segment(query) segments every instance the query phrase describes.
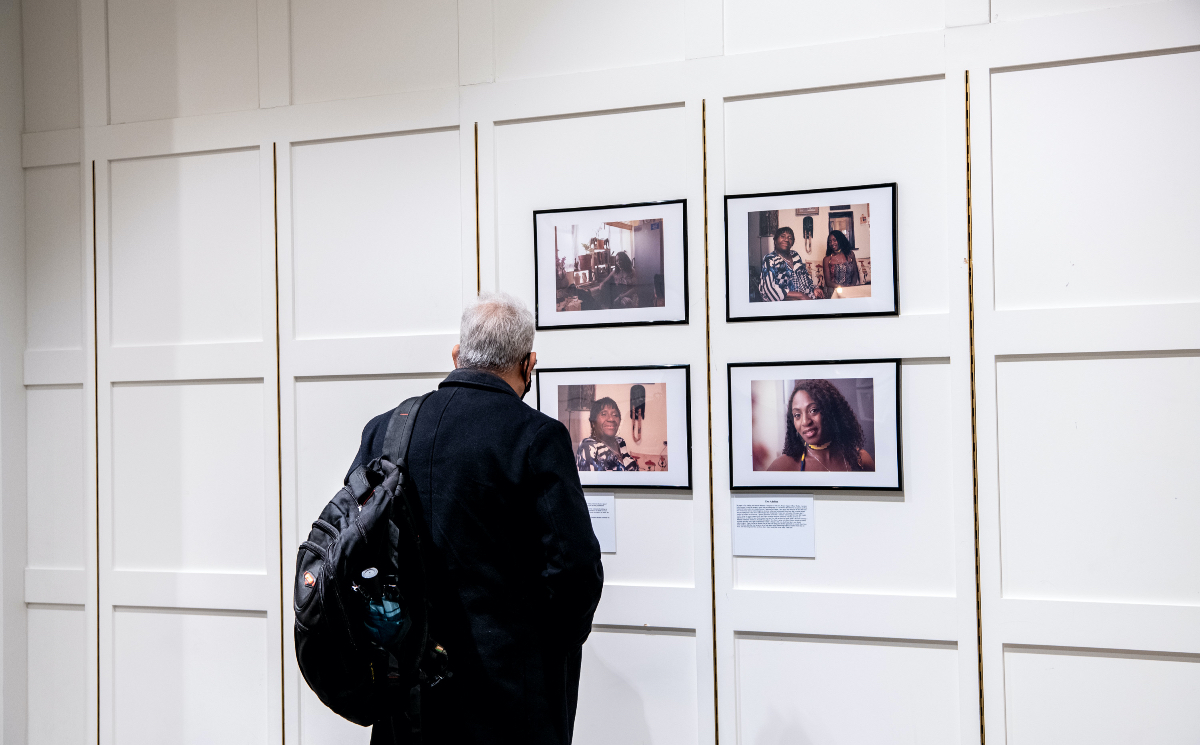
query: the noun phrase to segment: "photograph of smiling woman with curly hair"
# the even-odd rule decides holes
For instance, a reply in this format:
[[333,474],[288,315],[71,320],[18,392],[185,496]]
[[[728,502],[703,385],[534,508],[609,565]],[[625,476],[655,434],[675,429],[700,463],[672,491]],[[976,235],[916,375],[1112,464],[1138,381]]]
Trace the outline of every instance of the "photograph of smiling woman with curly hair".
[[[790,381],[753,381],[752,393],[767,388],[780,388],[791,391],[782,416],[783,442],[780,454],[764,467],[771,471],[874,471],[873,382],[871,377],[829,380],[813,379]],[[866,419],[872,439],[868,450],[862,422]],[[763,470],[764,459],[755,461],[755,470]],[[763,452],[772,452],[764,445]],[[762,390],[769,396],[773,391]]]

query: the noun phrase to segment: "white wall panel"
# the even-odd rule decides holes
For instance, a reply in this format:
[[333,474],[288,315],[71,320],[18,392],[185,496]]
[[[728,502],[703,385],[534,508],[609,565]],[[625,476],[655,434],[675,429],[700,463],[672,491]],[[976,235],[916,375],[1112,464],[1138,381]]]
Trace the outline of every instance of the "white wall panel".
[[689,10],[685,0],[612,0],[600,3],[578,0],[494,0],[496,76],[498,80],[535,77],[683,60],[685,56],[684,16]]
[[79,14],[78,0],[25,0],[20,2],[25,131],[34,132],[75,128],[80,125]]
[[1200,138],[1194,137],[1195,124],[1200,118],[1200,52],[1159,56],[992,74],[992,128],[996,306],[997,310],[1186,302],[1200,300],[1200,238],[1188,216],[1200,201]]
[[116,609],[113,625],[115,660],[111,681],[114,699],[111,723],[113,740],[122,745],[158,745],[169,742],[184,745],[259,745],[267,742],[267,718],[279,716],[269,708],[267,638],[270,632],[265,617],[217,613]]
[[583,745],[610,745],[616,743],[666,745],[691,745],[697,741],[696,638],[694,633],[651,631],[618,627],[595,627],[584,647],[574,742]]
[[621,492],[616,495],[616,553],[602,555],[605,584],[668,587],[695,587],[694,504],[690,497],[651,495],[637,495]]
[[322,703],[307,685],[302,680],[300,684],[299,741],[303,745],[369,745],[372,730],[368,727],[362,727],[340,717]]
[[183,384],[122,385],[113,387],[113,565],[115,569],[171,571],[260,573],[266,571],[266,515],[263,388],[260,381]]
[[358,450],[363,428],[373,418],[393,408],[406,399],[433,390],[445,375],[375,379],[348,379],[301,381],[296,383],[296,443],[298,522],[296,545],[308,534],[312,522],[342,486],[345,475]]
[[250,150],[112,162],[111,168],[111,341],[115,346],[251,341],[262,339],[262,217],[260,203],[259,150]]
[[1193,530],[1200,522],[1200,502],[1195,496],[1200,477],[1200,429],[1195,425],[1200,418],[1200,356],[1118,359],[1066,359],[1003,361],[996,364],[1003,592],[1006,597],[1200,605],[1200,547]]
[[333,4],[317,0],[291,0],[291,51],[293,103],[349,98],[457,85],[458,79],[458,8],[455,0],[355,0]]
[[954,529],[950,466],[946,454],[951,451],[951,427],[950,370],[948,364],[905,364],[902,369],[902,395],[904,458],[904,496],[877,495],[867,498],[820,494],[815,503],[817,559],[788,559],[757,557],[734,557],[736,588],[743,589],[866,593],[897,595],[953,596],[955,592]]
[[[689,195],[686,110],[680,106],[655,110],[522,123],[497,126],[495,133],[499,285],[534,308],[534,254],[532,216],[533,210],[593,206],[684,198]],[[700,205],[692,205],[688,222],[699,220]]]
[[1004,651],[1004,673],[1008,745],[1055,745],[1068,742],[1095,745],[1123,745],[1127,743],[1154,743],[1158,745],[1186,745],[1200,741],[1200,659],[1200,655],[1155,655],[1081,650],[1011,647]]
[[939,29],[944,25],[944,4],[942,0],[852,0],[837,2],[821,0],[724,0],[725,53],[734,54]]
[[945,163],[945,81],[929,81],[738,101],[725,105],[725,193],[732,194],[828,188],[897,182],[898,230],[897,237],[900,307],[903,314],[944,313],[948,308],[946,256]]
[[80,745],[88,741],[88,682],[86,673],[90,668],[88,660],[87,620],[83,606],[36,606],[28,606],[27,667],[28,700],[27,745]]
[[27,169],[25,173],[26,349],[81,349],[83,332],[82,305],[82,267],[80,193],[80,170],[77,164]]
[[959,743],[957,650],[953,644],[928,644],[835,638],[739,635],[736,640],[738,742],[742,745],[779,745],[797,743],[856,745],[895,743],[929,745]]
[[107,0],[110,122],[115,123],[161,119],[257,108],[259,103],[258,80],[258,12],[255,0],[207,0],[201,3],[184,0]]
[[1158,0],[990,0],[992,22],[1011,21],[1027,18],[1084,12],[1130,5],[1137,5],[1160,1]]
[[83,389],[78,386],[52,386],[26,388],[27,526],[27,542],[26,566],[36,568],[83,569],[87,563],[84,557],[86,500],[87,491],[84,484],[85,457],[84,406]]
[[297,338],[335,338],[452,332],[457,329],[462,303],[461,258],[459,132],[455,129],[294,146],[292,156],[295,316]]

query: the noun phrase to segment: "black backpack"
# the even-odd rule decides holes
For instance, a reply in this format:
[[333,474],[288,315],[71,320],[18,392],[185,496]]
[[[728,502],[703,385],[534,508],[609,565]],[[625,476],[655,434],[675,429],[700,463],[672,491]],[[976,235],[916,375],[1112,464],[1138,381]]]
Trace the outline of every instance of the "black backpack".
[[420,741],[420,690],[449,676],[446,651],[428,638],[428,603],[419,513],[410,501],[406,467],[408,443],[425,395],[404,401],[393,413],[386,431],[382,456],[356,469],[313,524],[311,533],[298,549],[294,600],[296,657],[306,682],[325,705],[346,719],[362,726],[375,725],[371,743],[408,743]]

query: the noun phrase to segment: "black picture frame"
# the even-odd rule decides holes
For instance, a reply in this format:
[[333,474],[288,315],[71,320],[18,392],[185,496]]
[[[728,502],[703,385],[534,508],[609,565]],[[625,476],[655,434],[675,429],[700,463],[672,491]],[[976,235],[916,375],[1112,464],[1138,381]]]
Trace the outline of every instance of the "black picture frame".
[[[898,238],[898,182],[887,182],[874,184],[827,188],[725,195],[724,200],[725,275],[725,299],[726,319],[727,323],[865,317],[896,316],[900,315],[900,304],[898,274],[899,243]],[[731,201],[756,198],[844,192],[888,187],[891,191],[892,270],[891,274],[893,309],[889,311],[879,311],[836,313],[801,313],[782,315],[733,315],[731,309],[731,277],[736,275],[731,264],[729,206]]]
[[[728,452],[729,487],[732,492],[759,492],[782,493],[818,491],[892,492],[904,492],[904,459],[902,409],[902,358],[868,358],[866,359],[781,361],[727,363],[727,411],[729,427]],[[896,486],[797,485],[779,486],[749,485],[737,485],[734,466],[733,407],[733,387],[732,380],[734,368],[757,368],[870,364],[892,363],[895,368],[895,427],[896,449]]]
[[615,489],[633,491],[655,490],[688,491],[693,490],[693,469],[692,424],[690,374],[690,364],[672,365],[609,366],[599,367],[535,368],[536,386],[536,410],[541,411],[542,395],[542,374],[589,372],[622,372],[644,370],[682,370],[684,375],[685,426],[686,436],[685,446],[687,459],[686,484],[680,485],[616,485],[584,485],[584,489],[603,490]]
[[[687,325],[690,321],[690,302],[688,272],[688,235],[687,198],[595,206],[533,210],[534,264],[534,302],[535,330],[542,331],[571,330],[575,329],[675,325]],[[538,242],[538,215],[645,207],[682,204],[682,257],[683,287],[683,318],[668,320],[626,321],[572,324],[566,325],[543,325],[541,321],[539,294],[539,286],[540,280],[538,268],[539,247]]]

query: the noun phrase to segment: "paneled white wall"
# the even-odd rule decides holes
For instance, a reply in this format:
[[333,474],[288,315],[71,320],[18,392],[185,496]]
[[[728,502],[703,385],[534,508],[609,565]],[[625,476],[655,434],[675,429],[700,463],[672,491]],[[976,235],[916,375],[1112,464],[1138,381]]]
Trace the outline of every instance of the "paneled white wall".
[[[532,210],[680,198],[688,199],[690,324],[678,327],[541,332],[535,344],[543,367],[690,363],[694,489],[617,495],[619,553],[605,555],[606,590],[586,652],[576,737],[581,742],[712,743],[718,705],[722,738],[739,742],[979,742],[979,713],[966,230],[965,71],[971,70],[975,336],[985,700],[989,740],[1194,741],[1200,558],[1187,531],[1197,520],[1195,490],[1198,247],[1188,219],[1197,201],[1200,18],[1191,0],[957,0],[548,2],[544,0],[358,0],[333,6],[313,0],[23,0],[26,492],[19,495],[26,519],[24,679],[27,742],[367,742],[368,732],[334,717],[304,686],[293,661],[290,602],[293,549],[342,480],[366,421],[445,376],[461,310],[479,286],[533,300]],[[898,494],[853,493],[817,499],[820,555],[814,560],[734,558],[730,553],[725,364],[736,361],[902,357],[905,490]],[[899,317],[725,324],[723,195],[897,181]]]
[[[1189,213],[1200,195],[1190,175],[1200,163],[1200,152],[1184,121],[1198,114],[1196,38],[1200,25],[1194,5],[1150,4],[1013,24],[1064,38],[995,36],[987,46],[955,53],[972,68],[972,142],[987,143],[975,151],[975,297],[979,447],[979,498],[984,682],[989,736],[1023,744],[1065,740],[1185,742],[1200,735],[1200,720],[1179,695],[1194,689],[1200,650],[1200,556],[1185,531],[1200,518],[1194,496],[1200,473],[1189,454],[1197,446],[1194,385],[1200,341],[1200,304],[1195,290],[1197,237],[1170,216]],[[994,14],[1035,12],[1030,3],[993,3]],[[1036,12],[1063,10],[1067,3],[1041,4]]]

